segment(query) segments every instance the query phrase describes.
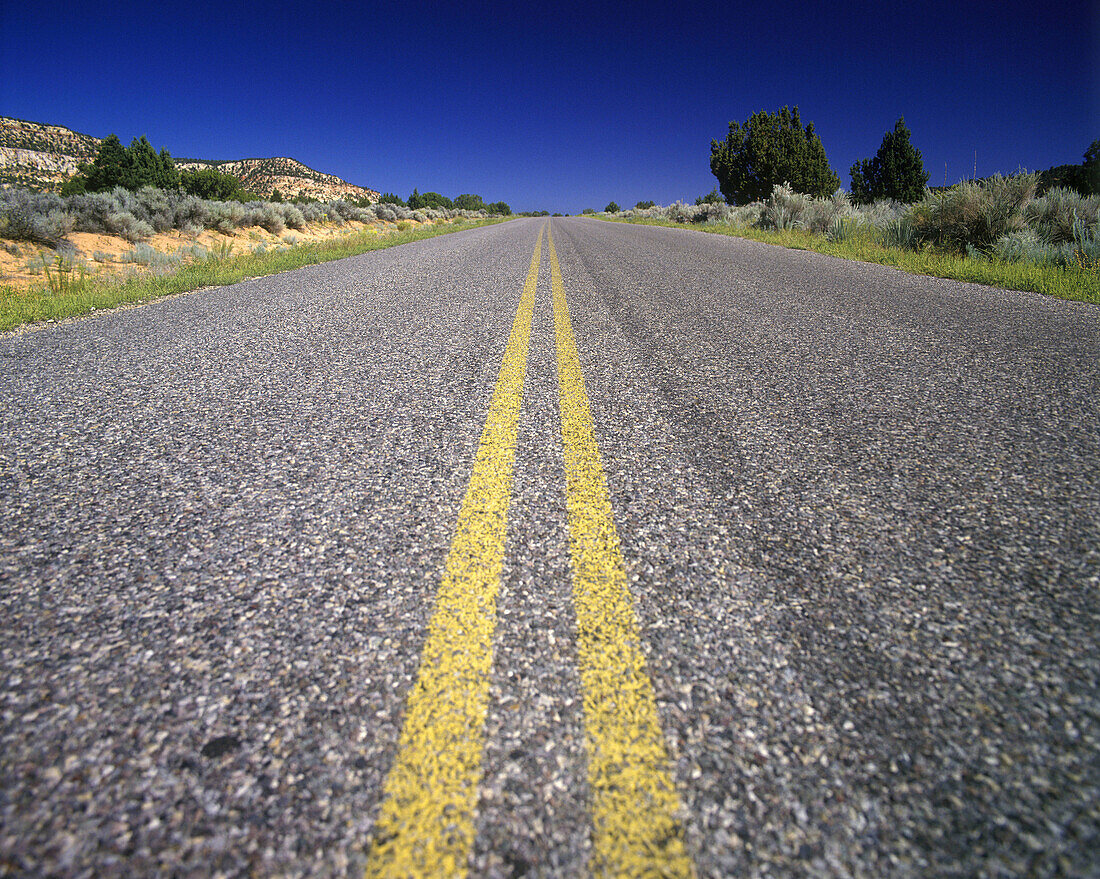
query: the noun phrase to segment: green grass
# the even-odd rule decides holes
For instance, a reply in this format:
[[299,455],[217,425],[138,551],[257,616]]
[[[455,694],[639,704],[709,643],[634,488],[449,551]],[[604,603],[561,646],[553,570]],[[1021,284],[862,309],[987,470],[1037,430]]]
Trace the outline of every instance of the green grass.
[[299,245],[283,249],[233,255],[231,241],[204,261],[198,261],[162,274],[144,274],[121,279],[98,277],[73,268],[61,260],[44,267],[46,276],[42,285],[23,290],[0,285],[0,332],[28,323],[57,320],[129,303],[137,303],[207,287],[228,285],[248,278],[259,277],[477,227],[504,222],[504,217],[483,220],[463,221],[380,234],[365,231],[341,238]]
[[850,259],[895,267],[912,274],[927,275],[1049,295],[1069,300],[1100,304],[1100,262],[1084,260],[1076,267],[1069,268],[1025,262],[1009,262],[981,257],[962,256],[934,249],[910,250],[883,246],[865,233],[855,233],[844,241],[832,241],[804,230],[762,230],[751,227],[720,224],[691,225],[656,219],[604,219],[608,221],[691,229],[743,238]]

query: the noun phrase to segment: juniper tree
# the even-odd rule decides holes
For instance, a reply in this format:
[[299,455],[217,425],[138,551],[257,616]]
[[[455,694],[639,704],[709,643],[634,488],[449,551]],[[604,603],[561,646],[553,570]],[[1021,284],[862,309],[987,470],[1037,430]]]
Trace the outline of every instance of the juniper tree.
[[853,164],[850,171],[852,181],[851,192],[852,198],[856,203],[867,204],[880,199],[888,199],[907,204],[919,201],[923,196],[929,175],[924,169],[921,153],[910,143],[910,133],[903,118],[899,118],[893,130],[884,135],[881,146],[874,158],[860,160]]
[[824,148],[812,122],[803,128],[797,106],[792,110],[785,106],[774,114],[762,110],[752,115],[744,124],[731,121],[725,141],[712,140],[710,166],[728,203],[742,204],[766,198],[776,184],[788,183],[794,191],[824,198],[839,188],[840,181],[829,165]]
[[453,204],[456,209],[475,211],[482,210],[486,208],[484,201],[480,195],[464,193],[457,196],[454,200]]
[[1100,194],[1100,139],[1095,139],[1084,154],[1082,190],[1084,194]]
[[208,167],[192,170],[185,170],[180,175],[180,184],[185,192],[207,200],[227,201],[236,199],[240,193],[240,181],[234,176],[220,172],[213,168]]
[[163,148],[158,155],[145,136],[133,140],[129,148],[123,148],[117,135],[111,134],[101,144],[95,160],[89,165],[80,165],[78,175],[66,182],[64,190],[66,195],[86,191],[93,192],[110,190],[119,185],[134,192],[144,186],[152,186],[163,189],[176,188],[180,182],[179,174],[167,150]]
[[109,190],[120,184],[127,166],[127,154],[118,136],[112,133],[102,142],[95,158],[91,165],[81,165],[80,170],[84,179],[85,190],[93,192]]

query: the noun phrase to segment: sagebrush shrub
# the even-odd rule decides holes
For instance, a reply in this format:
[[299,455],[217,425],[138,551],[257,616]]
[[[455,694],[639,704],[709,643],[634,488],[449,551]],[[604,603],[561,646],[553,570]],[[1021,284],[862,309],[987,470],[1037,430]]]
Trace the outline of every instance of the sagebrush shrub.
[[763,206],[759,201],[745,205],[735,206],[731,206],[730,210],[729,221],[733,226],[750,226],[759,224],[761,217]]
[[840,242],[852,239],[859,234],[861,225],[858,221],[852,218],[837,215],[833,217],[825,233],[826,240],[836,242]]
[[224,234],[230,234],[243,223],[245,215],[245,208],[238,202],[206,202],[205,207],[204,226],[214,229]]
[[285,229],[285,223],[282,215],[276,204],[264,203],[248,212],[251,225],[258,225],[273,234],[281,234]]
[[350,220],[354,220],[358,219],[359,213],[359,209],[345,200],[339,199],[333,201],[328,204],[328,214],[335,222],[342,223]]
[[1100,218],[1100,195],[1083,196],[1074,190],[1060,187],[1052,187],[1045,195],[1029,203],[1024,212],[1028,226],[1044,240],[1056,244],[1071,242],[1075,237],[1074,226],[1082,222],[1085,227],[1095,226]]
[[106,231],[111,234],[120,236],[133,243],[149,237],[154,234],[154,229],[150,224],[137,218],[130,212],[123,210],[109,214],[106,220]]
[[178,264],[181,260],[179,252],[173,255],[166,254],[158,251],[146,243],[139,243],[130,251],[121,255],[121,261],[133,263],[145,266],[161,266]]
[[1087,229],[1082,222],[1078,222],[1069,240],[1056,242],[1046,238],[1033,229],[1026,229],[1007,234],[999,239],[991,249],[994,257],[1011,262],[1029,262],[1067,267],[1073,267],[1100,260],[1100,236],[1095,228]]
[[297,205],[298,209],[301,213],[306,223],[313,223],[321,221],[325,215],[324,209],[317,203],[311,202]]
[[1025,226],[1024,209],[1033,198],[1038,180],[1038,174],[1023,174],[1011,177],[996,175],[984,181],[962,183],[948,190],[937,193],[927,192],[922,200],[914,204],[909,214],[917,240],[930,242],[958,253],[967,252],[967,248],[986,251],[1003,236],[1022,230]]
[[811,197],[795,191],[787,184],[776,184],[764,204],[760,219],[760,227],[779,230],[801,228],[803,224],[803,214],[811,201]]
[[34,193],[18,189],[0,190],[0,235],[15,240],[26,240],[53,246],[73,229],[72,219],[65,213],[62,198],[50,193]]
[[696,220],[697,222],[718,223],[727,221],[730,215],[730,210],[728,205],[723,201],[714,202],[708,201],[700,204],[701,211]]
[[697,218],[705,214],[706,208],[702,206],[689,205],[678,201],[668,206],[668,219],[674,222],[683,223],[688,223],[695,222]]
[[812,198],[805,203],[801,220],[803,226],[814,234],[826,235],[835,219],[849,217],[853,213],[846,193],[841,190],[829,198]]
[[909,213],[910,207],[905,204],[886,199],[867,205],[851,205],[851,216],[863,224],[880,230]]

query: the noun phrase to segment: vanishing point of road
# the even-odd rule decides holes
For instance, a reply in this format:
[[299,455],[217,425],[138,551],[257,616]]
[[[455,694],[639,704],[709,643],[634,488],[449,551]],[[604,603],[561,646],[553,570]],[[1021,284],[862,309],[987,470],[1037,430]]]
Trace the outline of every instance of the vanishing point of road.
[[692,231],[554,218],[519,220],[0,337],[0,874],[15,876],[430,876],[985,877],[1100,876],[1100,309]]

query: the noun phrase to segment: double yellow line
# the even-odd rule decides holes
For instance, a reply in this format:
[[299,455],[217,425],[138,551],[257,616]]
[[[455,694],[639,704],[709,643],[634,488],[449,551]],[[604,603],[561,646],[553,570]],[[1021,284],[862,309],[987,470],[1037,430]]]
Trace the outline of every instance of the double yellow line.
[[[540,230],[453,539],[421,659],[418,679],[409,695],[397,757],[387,779],[367,870],[367,877],[465,876],[474,838],[498,592],[511,495],[517,433],[543,239]],[[589,867],[595,876],[691,876],[693,871],[677,816],[679,805],[643,655],[551,229],[548,234],[571,557],[591,801],[593,850]]]

